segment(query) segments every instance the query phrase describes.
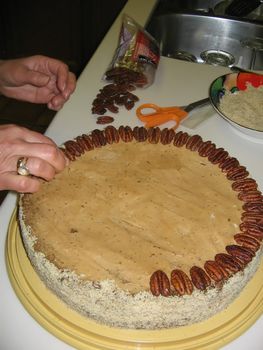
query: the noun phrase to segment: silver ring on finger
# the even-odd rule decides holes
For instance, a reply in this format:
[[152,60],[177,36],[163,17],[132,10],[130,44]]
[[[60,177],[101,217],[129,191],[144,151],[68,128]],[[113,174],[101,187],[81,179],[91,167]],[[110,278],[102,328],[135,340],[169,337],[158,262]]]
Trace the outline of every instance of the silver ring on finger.
[[28,158],[26,157],[22,157],[18,159],[17,164],[17,172],[19,175],[26,176],[30,175],[29,168],[28,170],[27,164]]

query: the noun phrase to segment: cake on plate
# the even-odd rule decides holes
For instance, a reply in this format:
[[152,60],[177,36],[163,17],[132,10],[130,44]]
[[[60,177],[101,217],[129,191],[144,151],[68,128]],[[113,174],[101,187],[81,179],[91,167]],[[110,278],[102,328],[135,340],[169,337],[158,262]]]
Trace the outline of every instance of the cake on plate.
[[210,141],[205,141],[198,135],[190,135],[185,132],[167,129],[136,127],[121,126],[117,129],[110,125],[101,131],[97,129],[66,142],[63,146],[64,153],[70,160],[70,165],[52,181],[43,183],[38,193],[21,195],[19,203],[19,220],[24,246],[33,267],[46,286],[70,307],[88,318],[105,325],[133,329],[158,329],[184,326],[205,320],[228,307],[238,296],[257,270],[262,256],[263,222],[263,198],[255,180],[249,176],[249,171],[225,150]]

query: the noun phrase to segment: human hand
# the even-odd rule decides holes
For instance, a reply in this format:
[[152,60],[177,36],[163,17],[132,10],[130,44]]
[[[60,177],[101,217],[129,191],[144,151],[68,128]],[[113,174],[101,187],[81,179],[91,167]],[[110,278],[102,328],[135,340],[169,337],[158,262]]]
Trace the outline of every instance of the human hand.
[[[55,174],[63,170],[67,163],[66,159],[63,153],[52,140],[45,136],[36,132],[28,130],[29,129],[9,124],[11,125],[0,125],[0,190],[12,190],[23,193],[27,192],[32,193],[38,191],[40,187],[40,178],[49,181],[55,176]],[[22,176],[17,173],[17,163],[19,158],[24,157],[28,158],[26,165],[30,173],[30,176]]]
[[34,103],[46,103],[50,109],[57,111],[62,108],[64,104],[69,98],[75,89],[76,83],[76,79],[74,74],[70,72],[67,65],[59,60],[40,55],[36,55],[34,56],[18,59],[0,61],[0,92],[5,96]]

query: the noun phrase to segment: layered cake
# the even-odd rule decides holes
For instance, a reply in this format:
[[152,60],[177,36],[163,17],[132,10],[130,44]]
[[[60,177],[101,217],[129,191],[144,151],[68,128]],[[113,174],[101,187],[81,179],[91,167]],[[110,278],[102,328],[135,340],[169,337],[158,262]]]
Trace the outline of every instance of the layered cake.
[[263,198],[255,180],[250,177],[247,169],[243,166],[223,148],[218,148],[210,141],[205,141],[199,136],[167,129],[137,127],[133,129],[122,126],[118,129],[110,125],[102,131],[96,130],[65,143],[63,149],[71,164],[52,181],[43,183],[38,193],[21,195],[19,206],[19,220],[25,249],[35,270],[46,286],[70,307],[88,318],[109,326],[136,329],[157,329],[184,326],[205,320],[228,307],[240,293],[255,273],[260,263],[262,252],[263,226]]

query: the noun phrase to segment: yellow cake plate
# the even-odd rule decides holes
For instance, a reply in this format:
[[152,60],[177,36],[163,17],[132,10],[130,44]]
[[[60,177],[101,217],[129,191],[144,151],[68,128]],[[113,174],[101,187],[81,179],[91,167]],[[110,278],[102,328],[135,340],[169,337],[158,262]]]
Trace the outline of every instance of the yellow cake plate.
[[14,289],[18,297],[26,309],[39,324],[61,340],[77,349],[94,350],[140,350],[144,349],[153,350],[191,350],[196,349],[209,350],[218,349],[239,336],[249,328],[263,314],[263,262],[254,277],[249,283],[235,302],[231,304],[229,308],[206,321],[194,325],[172,329],[151,331],[143,330],[131,330],[112,328],[97,323],[82,316],[70,309],[51,292],[45,286],[32,267],[24,249],[16,217],[16,212],[14,212],[10,222],[6,245],[6,258],[9,276]]

